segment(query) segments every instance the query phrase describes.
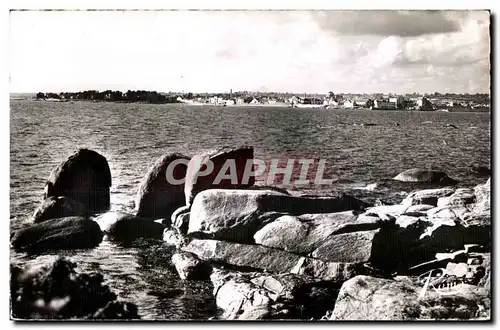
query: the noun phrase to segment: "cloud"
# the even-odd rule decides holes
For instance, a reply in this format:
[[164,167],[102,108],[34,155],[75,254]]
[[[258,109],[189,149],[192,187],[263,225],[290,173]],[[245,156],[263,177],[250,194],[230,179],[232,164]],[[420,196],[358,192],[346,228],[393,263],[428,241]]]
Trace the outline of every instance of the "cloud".
[[[174,12],[41,12],[32,11],[11,13],[10,67],[12,91],[72,91],[86,89],[146,89],[164,91],[220,92],[230,90],[264,90],[299,92],[325,92],[332,90],[343,92],[406,92],[421,91],[431,87],[438,91],[451,88],[455,91],[487,91],[489,87],[489,14],[485,12],[419,12],[420,16],[410,12],[388,12],[397,18],[385,18],[387,34],[362,34],[376,19],[365,12],[334,12],[342,21],[338,24],[345,29],[350,18],[362,25],[356,35],[343,34],[327,29],[318,23],[318,16],[324,12],[299,11],[289,12]],[[456,23],[457,29],[442,29],[446,33],[430,33],[440,24],[429,21],[430,17]],[[419,19],[426,29],[411,32],[426,33],[416,36],[401,35],[402,30],[415,25],[409,18]],[[408,15],[407,27],[397,25],[403,15]]]
[[[367,35],[392,36],[413,37],[430,34],[450,33],[460,31],[462,20],[469,15],[467,11],[419,11],[415,10],[413,11],[320,11],[312,13],[313,17],[322,29],[338,35]],[[483,12],[487,15],[490,13]]]

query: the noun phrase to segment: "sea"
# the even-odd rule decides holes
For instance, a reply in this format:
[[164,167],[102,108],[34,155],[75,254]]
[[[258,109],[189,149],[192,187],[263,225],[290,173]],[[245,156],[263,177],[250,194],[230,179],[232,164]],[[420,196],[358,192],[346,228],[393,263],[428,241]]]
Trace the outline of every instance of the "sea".
[[[408,168],[430,168],[443,170],[465,187],[472,187],[488,179],[475,171],[478,166],[490,167],[491,119],[489,113],[347,110],[314,108],[310,109],[255,106],[224,107],[220,106],[192,106],[181,104],[162,104],[116,103],[81,101],[70,102],[54,102],[15,98],[10,103],[10,234],[28,224],[35,209],[42,202],[44,185],[52,169],[80,147],[92,149],[107,157],[112,174],[111,211],[133,212],[138,188],[149,167],[164,153],[179,152],[188,155],[222,146],[252,145],[256,158],[267,161],[274,159],[326,159],[325,177],[332,178],[333,183],[304,185],[276,184],[296,195],[327,195],[343,192],[371,202],[378,200],[397,203],[416,186],[396,182],[391,179]],[[62,255],[78,263],[78,271],[96,271],[102,273],[111,289],[124,300],[136,303],[144,320],[203,320],[217,317],[222,312],[216,308],[210,282],[187,282],[179,279],[170,261],[173,250],[155,242],[139,242],[132,246],[121,246],[105,239],[96,249],[29,255],[11,250],[11,262],[23,265],[42,265]]]

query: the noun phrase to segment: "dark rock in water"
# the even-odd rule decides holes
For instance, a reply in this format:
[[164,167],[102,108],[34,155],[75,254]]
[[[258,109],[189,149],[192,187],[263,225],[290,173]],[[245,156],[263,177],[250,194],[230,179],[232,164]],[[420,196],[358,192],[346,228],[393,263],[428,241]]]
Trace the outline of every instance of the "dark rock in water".
[[208,237],[243,243],[253,242],[253,235],[266,224],[285,214],[293,215],[315,213],[328,213],[349,210],[358,210],[365,206],[363,202],[347,195],[342,195],[335,197],[294,197],[273,191],[259,190],[239,190],[211,189],[201,192],[195,199],[191,209],[188,234],[200,233]]
[[129,243],[139,238],[143,238],[162,239],[165,226],[155,222],[150,219],[127,214],[122,214],[117,217],[117,221],[110,226],[107,232],[108,236],[114,240],[126,243]]
[[210,274],[212,270],[210,265],[206,262],[202,261],[195,255],[191,253],[184,252],[180,252],[172,255],[172,261],[178,273],[180,278],[184,280],[205,280],[209,279]]
[[97,318],[114,319],[139,319],[136,304],[119,301],[114,293],[110,291],[108,286],[103,284],[105,278],[100,274],[78,274],[75,270],[77,264],[64,259],[58,259],[50,265],[40,267],[36,269],[30,268],[23,269],[11,264],[11,275],[10,284],[12,317],[16,319],[34,320],[39,319],[93,319]]
[[79,149],[76,153],[70,156],[67,160],[63,162],[51,172],[45,188],[45,198],[53,196],[64,196],[83,204],[91,213],[99,211],[105,211],[109,209],[110,205],[110,198],[111,176],[109,165],[105,157],[94,151],[86,149]]
[[174,211],[185,203],[184,188],[184,183],[180,184],[174,184],[175,182],[167,180],[167,168],[172,164],[171,174],[175,180],[182,180],[186,177],[187,166],[186,164],[189,158],[183,155],[174,153],[164,155],[157,160],[145,176],[138,190],[136,201],[137,211],[136,215],[142,217],[157,219],[162,218],[169,219]]
[[476,175],[480,177],[484,177],[491,176],[491,169],[485,166],[472,166],[471,168],[471,172],[476,174]]
[[393,179],[402,182],[409,182],[426,183],[444,185],[454,185],[459,182],[449,177],[445,172],[434,170],[430,170],[413,168],[400,173]]
[[[489,290],[482,289],[469,285],[456,286],[451,293],[442,294],[430,287],[422,296],[422,286],[416,286],[410,279],[403,277],[397,280],[377,278],[366,276],[357,276],[343,283],[336,301],[331,320],[385,320],[390,321],[405,320],[466,319],[482,316],[484,310],[490,310],[490,298]],[[487,318],[492,317],[487,314]]]
[[33,222],[36,223],[42,222],[49,219],[60,218],[72,216],[88,216],[88,212],[85,206],[81,203],[62,196],[53,196],[46,198],[43,202],[35,211],[33,217]]
[[64,218],[52,219],[32,225],[26,228],[17,231],[11,241],[12,246],[17,249],[24,249],[36,252],[41,252],[50,249],[67,249],[90,248],[97,246],[101,242],[103,235],[99,226],[95,221],[82,217],[66,217]]
[[[247,188],[253,186],[255,182],[255,176],[249,174],[253,167],[254,152],[253,147],[245,147],[233,148],[225,147],[219,149],[210,151],[193,156],[189,162],[186,175],[185,188],[185,205],[191,205],[196,195],[203,190],[212,189],[236,189]],[[237,182],[231,182],[231,179],[225,178],[216,182],[217,177],[222,178],[224,174],[228,175],[232,174],[232,170],[236,172]],[[213,165],[213,169],[205,175],[202,175],[209,165],[210,160]],[[243,178],[246,171],[250,177]]]

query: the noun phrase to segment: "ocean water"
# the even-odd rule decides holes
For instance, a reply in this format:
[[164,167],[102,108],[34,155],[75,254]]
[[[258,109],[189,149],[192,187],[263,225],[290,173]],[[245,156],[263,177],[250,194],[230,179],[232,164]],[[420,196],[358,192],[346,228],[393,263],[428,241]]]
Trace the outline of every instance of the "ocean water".
[[[335,181],[329,185],[279,185],[295,194],[329,194],[340,191],[347,192],[369,201],[381,198],[398,203],[414,187],[392,181],[392,177],[404,170],[415,167],[441,169],[460,182],[461,186],[472,186],[486,181],[472,170],[475,166],[490,166],[490,113],[460,113],[309,109],[266,107],[224,107],[80,102],[61,103],[29,100],[11,100],[10,111],[10,215],[11,232],[25,225],[42,199],[44,184],[53,168],[78,148],[87,147],[102,154],[108,159],[113,179],[111,193],[111,210],[133,211],[136,192],[143,176],[158,157],[167,152],[179,152],[187,155],[221,146],[252,145],[255,149],[255,157],[267,161],[274,159],[325,159],[327,164],[324,176]],[[213,300],[209,283],[186,283],[178,279],[168,260],[171,252],[154,246],[119,247],[105,240],[99,247],[92,250],[63,252],[77,262],[82,270],[100,269],[112,288],[125,299],[137,303],[144,319],[204,319],[217,314]],[[12,251],[11,260],[20,263],[39,263],[55,257],[54,255],[30,256]],[[143,255],[153,250],[165,256],[162,267],[149,263]],[[449,123],[458,128],[445,127]]]

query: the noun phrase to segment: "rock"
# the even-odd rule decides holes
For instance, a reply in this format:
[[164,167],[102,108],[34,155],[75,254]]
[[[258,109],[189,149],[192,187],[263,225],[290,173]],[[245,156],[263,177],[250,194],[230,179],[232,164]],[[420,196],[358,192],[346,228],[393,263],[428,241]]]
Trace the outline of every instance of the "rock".
[[423,204],[417,204],[409,207],[408,207],[404,213],[404,215],[410,215],[413,213],[425,214],[427,211],[435,207],[435,205]]
[[264,246],[280,249],[302,255],[307,255],[317,248],[333,235],[358,231],[368,230],[380,228],[379,217],[366,217],[364,221],[357,221],[357,215],[352,211],[345,211],[344,212],[317,214],[306,214],[298,216],[283,216],[268,224],[258,231],[254,236],[255,242]]
[[50,264],[23,268],[11,265],[11,298],[12,318],[25,320],[44,319],[75,319],[79,320],[86,319],[139,319],[137,305],[118,300],[116,294],[111,291],[108,285],[104,285],[104,279],[101,274],[91,273],[76,273],[76,264],[60,257]]
[[485,166],[472,166],[470,170],[471,172],[480,177],[491,176],[491,171],[489,167]]
[[333,284],[341,284],[348,279],[354,277],[355,275],[362,274],[366,272],[362,265],[351,263],[347,263],[329,262],[312,258],[302,257],[294,268],[289,272],[297,274],[304,275],[330,282]]
[[388,272],[396,269],[401,262],[407,258],[405,254],[405,249],[409,244],[405,241],[400,229],[396,227],[392,228],[388,228],[344,233],[330,236],[311,253],[311,257],[331,262],[360,264],[369,263],[374,267]]
[[108,235],[111,239],[125,243],[130,243],[139,238],[143,238],[162,239],[165,226],[155,222],[148,218],[143,218],[128,214],[118,214],[116,221],[109,228],[107,232]]
[[205,280],[209,278],[211,271],[211,267],[208,263],[204,262],[197,258],[195,254],[184,252],[174,253],[171,260],[175,267],[178,273],[180,278],[184,280]]
[[378,216],[380,219],[385,220],[389,220],[393,218],[397,217],[404,213],[405,213],[409,206],[405,205],[379,205],[381,206],[372,207],[367,209],[365,213],[365,215],[372,216]]
[[45,189],[44,198],[55,196],[64,196],[75,201],[83,204],[90,213],[109,210],[110,203],[111,172],[107,161],[105,157],[94,151],[86,149],[79,149],[76,153],[71,156],[52,171],[46,184]]
[[427,261],[433,260],[436,253],[441,253],[462,250],[466,244],[477,244],[490,248],[491,240],[491,226],[486,222],[481,222],[481,220],[474,221],[467,223],[456,218],[434,217],[419,221],[407,228],[408,241],[411,242],[408,254],[411,261],[415,264]]
[[17,249],[24,249],[36,252],[41,252],[50,249],[68,249],[91,248],[97,246],[101,242],[103,234],[96,222],[83,217],[75,217],[77,216],[46,220],[40,223],[34,224],[26,228],[17,231],[11,241],[12,246]]
[[480,287],[485,288],[488,290],[492,289],[491,288],[491,254],[483,254],[483,260],[480,266],[484,268],[484,273],[480,279],[478,285]]
[[262,306],[251,307],[245,310],[239,315],[237,319],[240,320],[265,320],[274,319],[276,318],[272,315],[272,311],[270,306],[264,306],[260,305]]
[[304,275],[288,274],[280,274],[274,275],[258,273],[244,273],[215,269],[211,276],[217,305],[225,311],[223,318],[228,319],[250,320],[267,319],[303,319],[318,318],[326,312],[326,307],[334,303],[338,289],[327,282],[322,282]]
[[272,300],[269,296],[267,290],[256,285],[249,280],[249,277],[256,274],[246,274],[232,273],[220,270],[214,270],[210,277],[214,287],[214,294],[217,306],[225,311],[223,318],[226,319],[235,319],[242,311],[258,307],[266,307],[272,303]]
[[447,197],[442,197],[438,199],[437,203],[437,207],[454,206],[461,206],[474,203],[475,201],[475,197],[474,190],[465,188],[459,188],[451,195]]
[[181,247],[184,243],[184,237],[175,229],[165,228],[163,234],[163,241],[168,245],[177,247]]
[[188,234],[195,233],[201,234],[208,238],[212,238],[244,243],[253,243],[253,235],[266,224],[285,214],[295,215],[309,213],[328,213],[349,210],[357,210],[363,207],[364,203],[352,197],[345,195],[334,197],[315,198],[311,197],[294,197],[273,191],[257,190],[232,190],[213,189],[204,191],[197,195],[191,208]]
[[188,228],[189,226],[190,208],[189,206],[182,206],[173,212],[171,218],[171,223],[172,227],[176,228],[183,234],[187,234]]
[[490,179],[488,179],[488,180],[485,184],[476,186],[474,189],[476,198],[476,203],[474,207],[474,211],[477,213],[490,213],[491,188]]
[[322,244],[310,254],[312,257],[324,260],[337,262],[360,263],[365,263],[370,261],[373,241],[377,232],[375,229],[370,231],[363,231],[330,236],[325,243]]
[[88,212],[85,206],[81,203],[62,196],[52,196],[45,199],[39,207],[35,211],[32,218],[34,223],[38,223],[50,219],[66,217],[71,216],[89,216]]
[[196,254],[201,260],[211,260],[238,267],[280,273],[286,273],[296,266],[301,257],[284,251],[267,248],[261,246],[233,243],[224,241],[210,240],[204,240],[194,239],[185,247],[181,250]]
[[401,204],[409,206],[415,205],[422,204],[437,206],[438,199],[442,197],[446,197],[452,195],[454,192],[454,190],[449,188],[440,188],[438,189],[429,189],[414,191],[409,194],[401,203]]
[[457,277],[465,277],[468,271],[468,267],[467,263],[455,263],[451,262],[446,265],[446,273]]
[[427,211],[427,217],[430,219],[441,219],[453,221],[457,221],[460,219],[459,218],[456,214],[451,207],[437,207]]
[[[186,175],[185,188],[185,205],[191,205],[196,195],[203,190],[212,189],[239,189],[253,186],[255,182],[255,176],[249,174],[253,167],[254,152],[253,147],[244,147],[234,148],[224,147],[219,149],[213,150],[193,156],[189,162]],[[203,174],[210,162],[213,164],[213,170],[206,174]],[[238,180],[232,183],[232,180],[227,178],[228,174]],[[249,176],[244,178],[245,168]],[[234,170],[236,178],[232,175]],[[215,180],[218,178],[222,180]]]
[[449,177],[445,172],[433,170],[427,170],[423,169],[413,168],[400,173],[392,179],[403,182],[409,182],[426,183],[444,185],[454,185],[459,182]]
[[446,295],[442,295],[432,289],[428,289],[423,297],[419,297],[422,291],[422,287],[416,287],[410,280],[403,278],[397,280],[377,278],[366,276],[356,276],[343,284],[337,298],[331,319],[336,321],[341,320],[388,320],[392,321],[401,320],[445,319],[469,319],[477,317],[481,310],[489,307],[490,299],[486,290],[478,290],[475,286],[465,285],[456,286],[454,292]]
[[152,166],[147,173],[142,181],[137,194],[136,202],[137,210],[136,215],[142,217],[155,219],[162,218],[170,219],[173,212],[179,207],[184,205],[185,200],[184,191],[184,183],[175,184],[172,180],[167,180],[167,169],[170,164],[173,164],[171,174],[175,180],[183,180],[186,176],[188,157],[175,153],[162,155]]
[[262,246],[241,244],[222,241],[210,240],[202,240],[194,239],[185,247],[181,250],[196,254],[201,259],[225,265],[234,268],[272,272],[273,273],[292,273],[312,276],[319,279],[327,280],[337,283],[341,283],[347,279],[355,275],[358,270],[357,266],[353,264],[342,264],[317,260],[311,258],[303,257],[284,251],[268,248]]
[[[406,215],[402,215],[397,218],[395,224],[403,228],[406,228],[420,221],[420,218],[418,217]],[[407,214],[408,212],[404,213]]]

